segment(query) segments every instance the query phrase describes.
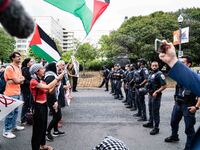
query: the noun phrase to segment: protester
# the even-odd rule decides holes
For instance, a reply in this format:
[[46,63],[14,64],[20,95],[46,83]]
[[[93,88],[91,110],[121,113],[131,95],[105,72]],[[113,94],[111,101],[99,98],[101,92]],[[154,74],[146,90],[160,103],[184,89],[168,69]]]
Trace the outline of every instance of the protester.
[[[47,103],[49,108],[52,113],[53,116],[52,119],[49,124],[47,128],[47,132],[46,136],[47,140],[52,141],[54,140],[53,135],[54,137],[65,134],[65,132],[59,131],[58,128],[58,123],[61,119],[62,117],[61,108],[58,102],[59,91],[61,84],[61,82],[60,81],[57,85],[51,92],[47,93]],[[56,63],[50,63],[46,66],[45,81],[48,85],[50,83],[57,78],[57,72]],[[52,135],[51,132],[51,131],[54,127],[54,131]]]
[[51,82],[48,84],[43,80],[44,74],[45,76],[45,71],[44,67],[40,64],[35,64],[31,66],[30,71],[30,72],[32,76],[32,80],[30,82],[30,89],[32,94],[34,98],[34,109],[33,122],[34,120],[33,127],[32,138],[31,142],[32,146],[32,150],[52,150],[54,149],[50,146],[47,146],[46,143],[46,138],[47,118],[47,112],[48,114],[47,105],[47,98],[46,94],[47,92],[51,92],[62,78],[64,74],[63,73],[56,78]]
[[[5,88],[4,95],[20,100],[20,94],[21,89],[20,88],[20,84],[24,84],[23,83],[25,79],[22,75],[21,70],[19,66],[21,61],[21,56],[19,52],[13,52],[9,57],[12,62],[11,64],[7,66],[4,73],[4,77],[6,82],[6,86]],[[19,126],[15,123],[17,123],[18,112],[19,112],[18,108],[16,108],[6,116],[4,123],[3,136],[6,138],[11,139],[16,137],[16,135],[12,133],[12,131],[17,130],[23,130],[24,128],[23,126]]]
[[72,76],[73,74],[72,79],[73,80],[72,84],[73,82],[72,87],[72,91],[74,92],[78,92],[76,88],[77,88],[77,86],[79,75],[79,63],[74,56],[71,56],[72,61],[73,65]]
[[[65,79],[67,78],[64,78],[61,80],[61,84],[59,89],[58,102],[61,108],[65,107],[66,103],[65,105],[65,91],[64,86],[67,84]],[[60,74],[64,71],[65,67],[65,62],[64,61],[60,61],[56,63],[57,71],[58,76]]]
[[25,78],[23,85],[22,83],[21,86],[22,98],[24,102],[22,107],[21,118],[21,124],[23,125],[27,124],[27,119],[28,119],[26,115],[28,113],[31,111],[33,100],[32,95],[30,91],[30,88],[28,88],[30,85],[31,76],[29,70],[33,63],[33,60],[30,58],[26,58],[22,63],[22,68],[21,66],[22,72],[22,74]]

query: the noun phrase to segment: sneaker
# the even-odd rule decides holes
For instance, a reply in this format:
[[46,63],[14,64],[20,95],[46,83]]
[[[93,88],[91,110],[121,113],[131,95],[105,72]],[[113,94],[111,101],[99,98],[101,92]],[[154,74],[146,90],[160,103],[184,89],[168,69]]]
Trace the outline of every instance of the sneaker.
[[25,127],[23,126],[17,126],[12,130],[15,131],[20,131],[25,129]]
[[46,140],[50,141],[50,142],[54,140],[54,139],[51,133],[47,133],[46,136]]
[[148,128],[153,128],[153,123],[149,122],[144,124],[143,123],[143,127]]
[[165,137],[165,142],[175,142],[179,141],[179,140],[178,136],[171,136],[166,138]]
[[55,137],[62,135],[66,134],[64,133],[66,132],[58,131],[54,131],[52,135]]
[[16,135],[11,132],[4,132],[3,135],[5,138],[10,139],[16,138]]
[[159,133],[159,128],[155,128],[151,130],[150,135],[155,135]]

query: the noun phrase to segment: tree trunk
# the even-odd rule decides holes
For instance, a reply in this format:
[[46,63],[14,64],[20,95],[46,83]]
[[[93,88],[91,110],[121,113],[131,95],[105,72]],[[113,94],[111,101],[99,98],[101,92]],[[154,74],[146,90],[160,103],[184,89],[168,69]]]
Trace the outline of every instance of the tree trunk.
[[1,59],[1,65],[3,65],[3,61],[4,61],[2,57]]

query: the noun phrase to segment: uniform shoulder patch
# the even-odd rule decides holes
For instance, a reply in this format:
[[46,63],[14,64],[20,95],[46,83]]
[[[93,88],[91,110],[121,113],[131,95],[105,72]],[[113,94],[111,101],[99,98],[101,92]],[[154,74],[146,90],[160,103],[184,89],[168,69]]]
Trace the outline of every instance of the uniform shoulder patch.
[[161,74],[161,77],[164,81],[165,79],[165,78],[164,74]]

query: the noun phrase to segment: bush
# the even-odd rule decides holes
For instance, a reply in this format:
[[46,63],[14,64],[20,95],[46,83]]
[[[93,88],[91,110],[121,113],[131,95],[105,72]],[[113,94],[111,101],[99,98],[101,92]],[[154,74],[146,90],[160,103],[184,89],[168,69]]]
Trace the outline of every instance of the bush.
[[94,60],[90,62],[89,62],[87,66],[89,66],[87,68],[89,69],[87,70],[96,71],[102,70],[102,67],[105,66],[106,66],[110,69],[113,65],[114,64],[110,61],[104,61],[98,60]]

